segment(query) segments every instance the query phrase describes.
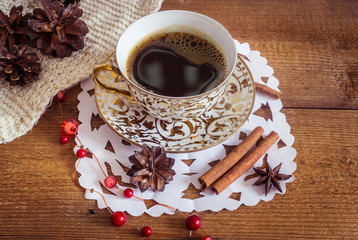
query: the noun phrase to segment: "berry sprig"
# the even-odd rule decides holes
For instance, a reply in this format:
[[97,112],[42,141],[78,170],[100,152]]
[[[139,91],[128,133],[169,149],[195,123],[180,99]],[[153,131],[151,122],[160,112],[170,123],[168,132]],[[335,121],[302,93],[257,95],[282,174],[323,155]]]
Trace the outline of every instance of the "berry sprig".
[[[97,162],[104,176],[104,184],[108,189],[116,188],[123,192],[123,197],[130,199],[130,198],[134,198],[138,199],[142,201],[146,201],[146,200],[134,195],[134,191],[130,188],[122,189],[120,188],[116,179],[114,176],[109,176],[104,172],[96,155],[83,145],[77,135],[78,129],[79,124],[72,118],[62,121],[61,128],[61,135],[59,140],[61,144],[67,144],[72,136],[77,139],[80,145],[74,145],[79,148],[76,152],[76,156],[78,157],[78,161],[75,167],[75,173],[77,170],[77,168],[80,162],[88,153],[92,154],[92,155]],[[163,204],[159,203],[157,204],[171,209],[186,218],[186,225],[189,230],[189,236],[196,236],[201,237],[201,240],[212,240],[213,238],[207,235],[205,231],[201,227],[202,222],[200,217],[194,214],[188,216],[183,213],[177,209],[173,207]],[[111,221],[114,226],[121,227],[126,223],[126,214],[121,211],[113,212],[108,205],[103,195],[99,192],[93,189],[88,189],[81,186],[77,184],[81,188],[90,192],[99,194],[103,200],[108,210],[111,214]],[[172,237],[182,237],[182,235],[170,234],[165,233],[153,232],[150,226],[145,226],[141,228],[137,227],[133,227],[128,224],[125,224],[129,227],[137,229],[143,237],[149,237],[152,235],[156,235]],[[64,101],[66,95],[65,92],[61,92],[54,97],[54,98],[59,104]],[[205,234],[203,235],[193,231],[200,230]],[[74,182],[76,182],[75,175],[73,173]],[[62,109],[60,105],[61,115],[62,117]]]

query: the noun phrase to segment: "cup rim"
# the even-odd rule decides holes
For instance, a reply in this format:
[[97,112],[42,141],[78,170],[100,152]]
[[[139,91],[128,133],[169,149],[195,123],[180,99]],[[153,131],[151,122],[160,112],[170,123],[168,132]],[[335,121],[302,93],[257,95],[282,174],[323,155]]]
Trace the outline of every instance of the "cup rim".
[[134,87],[150,95],[161,98],[170,99],[190,99],[204,96],[209,95],[214,92],[220,89],[226,85],[230,76],[232,75],[236,65],[237,61],[236,45],[233,38],[227,29],[221,24],[217,21],[205,15],[196,12],[184,10],[167,10],[163,11],[160,11],[143,17],[139,19],[130,25],[121,35],[117,43],[116,52],[116,61],[119,67],[118,60],[118,56],[119,50],[118,52],[119,44],[120,40],[124,33],[135,23],[140,20],[143,21],[148,18],[154,15],[158,15],[170,13],[182,13],[195,15],[210,21],[219,26],[227,36],[231,39],[233,44],[235,48],[235,53],[236,57],[232,66],[226,78],[218,85],[212,89],[208,91],[199,94],[188,96],[178,96],[180,97],[162,95],[151,91],[137,84],[127,77],[126,74],[122,72],[123,77]]

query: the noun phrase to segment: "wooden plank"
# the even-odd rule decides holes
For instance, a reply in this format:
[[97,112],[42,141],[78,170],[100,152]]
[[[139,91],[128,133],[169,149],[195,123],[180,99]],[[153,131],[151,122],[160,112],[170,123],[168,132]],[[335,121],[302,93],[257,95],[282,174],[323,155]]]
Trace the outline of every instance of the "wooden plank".
[[[203,220],[203,228],[216,239],[327,239],[358,238],[358,209],[357,205],[358,193],[357,189],[358,177],[358,149],[358,111],[344,110],[288,109],[284,111],[292,128],[292,132],[296,139],[294,146],[298,153],[296,160],[298,168],[294,174],[297,180],[287,185],[286,195],[277,195],[271,202],[260,202],[257,206],[251,207],[242,206],[236,211],[222,211],[218,213],[199,213]],[[33,131],[11,143],[0,146],[0,163],[2,171],[0,175],[0,239],[7,239],[110,239],[114,238],[129,239],[139,239],[138,233],[129,227],[121,228],[113,227],[110,222],[110,215],[106,209],[99,210],[94,201],[84,199],[83,192],[72,183],[71,176],[76,158],[70,145],[62,145],[58,143],[60,123],[58,105],[53,103]],[[150,225],[157,232],[176,233],[186,235],[185,219],[178,214],[171,216],[166,215],[156,218],[145,215],[138,217],[128,216],[127,225],[136,226]],[[68,97],[63,105],[65,118],[77,117],[75,99],[80,90],[77,86],[70,90]],[[156,236],[152,239],[167,239],[169,238]]]
[[186,1],[166,0],[162,6],[162,10],[173,9],[180,9],[198,12],[213,18],[225,26],[236,40],[243,42],[248,42],[252,50],[260,51],[262,56],[266,57],[269,65],[275,70],[274,76],[281,82],[279,88],[283,94],[282,99],[285,107],[311,108],[358,109],[358,17],[358,1],[312,1],[308,0],[302,1],[245,1],[225,0],[221,1],[209,0]]
[[[257,50],[269,60],[268,64],[274,68],[276,77],[280,80],[280,89],[283,93],[284,112],[296,138],[294,146],[298,153],[296,160],[298,167],[295,173],[296,180],[288,184],[286,194],[276,196],[271,202],[261,202],[255,207],[242,206],[236,211],[207,212],[199,213],[203,220],[203,228],[216,239],[358,239],[358,141],[358,111],[348,109],[358,109],[357,99],[358,91],[358,64],[357,60],[358,46],[358,1],[343,0],[339,1],[318,0],[286,1],[282,0],[272,1],[263,0],[247,2],[234,0],[215,1],[211,0],[164,0],[163,9],[184,9],[203,13],[219,21],[241,42],[248,42],[252,50]],[[30,133],[6,145],[0,145],[0,239],[139,239],[139,233],[128,227],[150,225],[155,232],[184,234],[182,239],[186,239],[185,219],[179,215],[165,216],[155,218],[145,215],[138,217],[129,216],[125,228],[112,227],[107,209],[98,209],[95,201],[85,200],[82,191],[72,183],[71,176],[76,158],[70,145],[61,146],[58,142],[61,117],[57,104],[53,104]],[[77,86],[70,90],[67,99],[62,105],[64,110],[63,119],[78,116],[77,95],[82,90]],[[168,237],[153,236],[152,239],[168,239]]]

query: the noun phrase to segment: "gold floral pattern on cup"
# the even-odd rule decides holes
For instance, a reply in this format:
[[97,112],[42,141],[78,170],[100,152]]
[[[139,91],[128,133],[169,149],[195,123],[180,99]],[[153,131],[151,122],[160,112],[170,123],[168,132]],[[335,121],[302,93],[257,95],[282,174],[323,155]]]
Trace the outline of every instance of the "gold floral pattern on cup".
[[[108,125],[112,129],[123,138],[136,145],[141,146],[144,144],[151,145],[162,145],[169,152],[189,152],[201,150],[217,144],[225,140],[238,130],[245,122],[251,113],[255,99],[254,82],[253,78],[243,59],[239,57],[234,71],[228,82],[226,87],[213,106],[201,115],[186,121],[170,121],[158,119],[148,114],[144,108],[119,94],[104,89],[97,85],[95,87],[95,98],[99,112],[102,118]],[[106,75],[105,81],[111,86],[117,87],[128,91],[127,85],[122,82],[116,82],[114,77],[110,75]],[[114,55],[112,55],[107,62],[111,64],[116,64]],[[200,103],[197,103],[196,107],[201,109]]]

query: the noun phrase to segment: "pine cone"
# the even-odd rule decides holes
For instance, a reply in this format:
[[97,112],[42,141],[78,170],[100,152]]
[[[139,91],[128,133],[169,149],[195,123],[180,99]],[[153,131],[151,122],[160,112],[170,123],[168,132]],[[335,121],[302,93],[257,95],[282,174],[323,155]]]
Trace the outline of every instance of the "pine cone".
[[135,152],[135,154],[129,157],[130,162],[134,164],[131,168],[126,174],[131,177],[130,182],[139,186],[140,191],[143,192],[147,190],[150,186],[153,192],[160,191],[164,191],[165,185],[166,184],[173,180],[173,176],[176,174],[174,170],[171,169],[175,162],[174,158],[168,158],[163,148],[159,146],[157,147],[148,147],[147,145],[143,145],[141,152]]
[[31,53],[25,54],[29,46],[25,45],[15,45],[12,52],[4,51],[1,53],[6,57],[1,59],[0,60],[0,79],[8,81],[12,85],[18,85],[22,86],[32,82],[36,81],[41,70],[40,66],[39,59],[36,53]]
[[84,36],[88,33],[88,29],[84,21],[79,19],[84,12],[71,4],[65,7],[58,1],[51,2],[48,0],[43,0],[42,3],[44,9],[37,8],[33,10],[33,15],[29,21],[30,28],[28,34],[31,39],[31,46],[39,48],[44,55],[50,55],[63,58],[71,56],[72,52],[80,50],[84,48]]
[[80,0],[60,0],[60,1],[64,6],[68,6],[70,4],[75,5],[73,6],[79,7],[80,5]]
[[58,1],[64,5],[64,6],[68,6],[70,4],[75,5],[73,6],[79,7],[80,5],[80,0],[47,0],[51,2]]
[[10,11],[9,16],[5,15],[0,9],[0,46],[7,46],[8,50],[13,51],[15,45],[19,45],[21,44],[25,45],[29,45],[29,40],[26,34],[28,29],[28,22],[31,16],[31,12],[22,17],[23,6],[14,7],[14,5]]

